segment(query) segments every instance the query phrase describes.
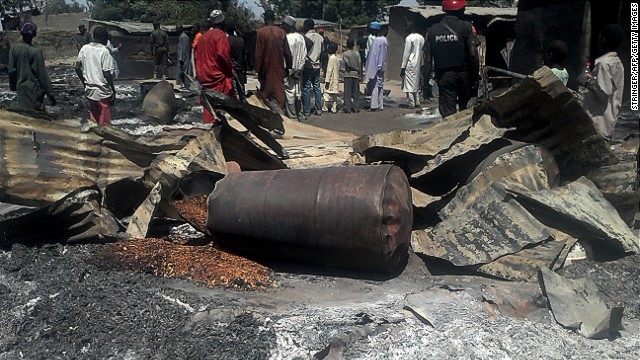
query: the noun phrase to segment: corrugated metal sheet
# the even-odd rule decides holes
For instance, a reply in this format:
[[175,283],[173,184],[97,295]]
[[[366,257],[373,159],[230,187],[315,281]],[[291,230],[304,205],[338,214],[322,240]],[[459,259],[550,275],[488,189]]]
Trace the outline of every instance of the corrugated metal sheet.
[[[335,27],[339,25],[337,23],[319,19],[313,19],[316,28],[323,27]],[[298,17],[299,18],[294,18],[297,23],[301,23],[302,24],[308,18]]]
[[596,131],[593,122],[570,92],[547,67],[543,67],[530,76],[524,79],[500,96],[484,103],[478,111],[493,115],[497,126],[514,129],[505,133],[504,137],[523,142],[540,144],[552,152],[560,169],[562,180],[574,180],[601,166],[617,163],[617,159],[605,141]]
[[603,196],[591,181],[583,177],[562,187],[534,192],[512,189],[508,191],[515,195],[516,200],[524,206],[539,219],[546,224],[578,238],[582,241],[588,241],[594,249],[592,255],[598,258],[606,258],[623,256],[625,252],[640,252],[640,240],[627,226],[610,203]]
[[141,177],[156,156],[165,151],[174,151],[184,146],[185,142],[175,136],[157,137],[150,140],[140,137],[134,137],[116,129],[96,126],[83,128],[79,121],[72,120],[60,121],[49,121],[31,118],[11,112],[0,110],[0,200],[22,205],[44,206],[60,199],[78,188],[97,185],[103,190],[107,185],[122,179]]
[[285,147],[286,151],[290,155],[290,159],[284,160],[284,164],[293,169],[298,169],[324,167],[336,166],[343,165],[349,157],[352,151],[350,143],[346,142],[332,142],[320,144],[291,146]]
[[[367,155],[367,159],[387,149],[396,150],[409,154],[420,155],[424,155],[432,157],[443,151],[448,149],[473,123],[472,119],[473,109],[468,109],[443,119],[427,128],[419,130],[403,130],[377,134],[362,136],[354,140],[353,147],[356,152],[363,152]],[[375,152],[372,148],[379,148]],[[379,161],[373,158],[372,161]]]
[[102,208],[102,193],[97,187],[93,186],[88,188],[80,188],[54,203],[48,206],[19,217],[0,222],[0,245],[5,246],[17,243],[32,245],[55,242],[68,243],[84,241],[98,237],[115,237],[119,227],[118,223],[110,212]]
[[[152,23],[127,22],[113,21],[106,21],[90,19],[89,24],[90,28],[93,24],[98,25],[103,25],[115,27],[120,29],[126,32],[131,35],[136,35],[149,34],[154,31]],[[160,28],[167,32],[175,32],[175,25],[163,25],[161,24]],[[185,27],[189,27],[189,25],[185,25]]]
[[452,145],[445,153],[436,155],[434,159],[428,161],[426,166],[419,172],[411,176],[417,178],[427,173],[432,171],[439,166],[450,160],[470,151],[478,149],[483,145],[487,144],[496,139],[500,139],[507,130],[503,128],[497,128],[492,123],[491,115],[483,115],[468,129],[468,136],[461,141]]
[[562,267],[570,249],[578,240],[555,229],[550,229],[554,240],[542,243],[531,248],[526,248],[515,254],[509,254],[499,258],[491,263],[480,266],[477,271],[489,275],[509,280],[538,281],[537,276],[539,269],[543,268],[552,269],[557,269]]
[[544,156],[537,146],[529,145],[496,157],[492,164],[486,166],[469,184],[458,189],[455,196],[439,213],[442,221],[430,229],[414,231],[413,245],[415,251],[426,255],[445,259],[459,266],[466,266],[489,263],[505,255],[519,252],[526,246],[543,242],[550,238],[552,232],[506,193],[505,184],[514,184],[532,190],[548,187]]

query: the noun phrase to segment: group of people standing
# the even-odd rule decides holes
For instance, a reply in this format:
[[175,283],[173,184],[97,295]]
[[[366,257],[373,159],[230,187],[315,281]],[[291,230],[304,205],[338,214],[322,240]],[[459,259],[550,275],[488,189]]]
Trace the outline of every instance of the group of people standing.
[[[337,112],[337,98],[339,93],[340,63],[337,55],[338,45],[325,37],[322,30],[316,31],[315,21],[307,18],[303,23],[302,33],[297,33],[295,19],[290,16],[284,17],[281,29],[273,25],[274,13],[268,10],[264,14],[266,26],[258,31],[256,51],[256,67],[262,90],[266,97],[275,101],[283,108],[289,117],[301,120],[314,114],[320,115],[324,112]],[[386,29],[382,29],[380,23],[374,21],[369,25],[370,39],[367,43],[359,42],[357,51],[353,39],[347,40],[347,50],[341,55],[345,65],[344,82],[344,113],[359,112],[360,88],[359,84],[363,74],[363,65],[366,78],[367,94],[371,94],[370,111],[378,111],[383,109],[383,88],[388,48]],[[321,83],[324,78],[324,89]],[[283,83],[281,76],[285,79]]]
[[[290,117],[301,121],[312,114],[320,115],[324,112],[337,112],[337,99],[339,92],[340,62],[336,54],[339,47],[317,30],[313,19],[304,20],[302,33],[297,31],[295,18],[288,16],[284,18],[281,26],[275,25],[275,12],[266,9],[264,16],[265,25],[257,31],[254,66],[263,96]],[[421,81],[428,81],[433,71],[439,90],[439,111],[443,118],[466,108],[479,79],[478,39],[473,25],[464,19],[466,0],[444,0],[442,7],[445,15],[440,22],[430,27],[425,38],[414,23],[407,22],[401,69],[402,87],[410,107],[420,107]],[[245,101],[246,67],[245,44],[242,37],[237,36],[235,25],[219,10],[213,10],[207,20],[207,29],[201,33],[199,25],[193,26],[190,37],[181,24],[175,28],[179,35],[177,52],[176,81],[179,87],[196,78],[202,86]],[[102,26],[95,26],[92,37],[82,24],[73,39],[79,51],[75,69],[89,99],[91,120],[101,125],[111,125],[111,109],[116,97],[114,81],[118,76],[118,66],[113,56],[122,46],[113,47],[108,31]],[[347,49],[342,55],[344,66],[344,113],[360,112],[360,83],[365,82],[365,94],[370,95],[369,111],[379,111],[384,108],[383,95],[388,47],[387,30],[374,20],[368,27],[368,38],[361,33],[359,40],[347,39]],[[583,84],[587,90],[585,105],[599,132],[608,140],[612,137],[624,85],[624,70],[615,50],[620,46],[624,33],[618,25],[607,25],[599,36],[601,50],[606,54],[596,60],[592,81]],[[43,110],[46,96],[54,106],[56,101],[45,65],[42,51],[31,43],[37,34],[37,25],[26,21],[19,30],[24,41],[11,47],[8,66],[10,89],[17,92],[18,102],[21,107],[33,110]],[[154,78],[166,78],[169,52],[168,36],[155,21],[150,40],[150,49],[155,61]],[[562,64],[567,54],[567,45],[561,41],[552,41],[548,47],[546,62],[566,86],[569,74]],[[205,106],[204,123],[215,123],[215,117]]]

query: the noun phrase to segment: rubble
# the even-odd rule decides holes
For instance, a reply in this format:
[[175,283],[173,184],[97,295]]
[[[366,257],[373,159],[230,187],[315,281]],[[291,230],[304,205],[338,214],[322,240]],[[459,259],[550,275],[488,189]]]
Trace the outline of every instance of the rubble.
[[281,158],[285,159],[289,157],[284,149],[272,136],[268,131],[274,131],[280,134],[284,134],[284,127],[282,123],[282,119],[279,114],[254,106],[248,106],[240,101],[218,92],[205,89],[202,93],[201,100],[204,106],[213,114],[218,110],[223,110],[231,115],[255,136],[271,149]]
[[215,134],[216,129],[212,129],[192,140],[183,148],[174,155],[159,156],[145,173],[143,180],[145,184],[154,186],[149,195],[135,212],[127,229],[128,236],[134,238],[143,238],[147,235],[149,224],[154,216],[159,216],[163,214],[175,218],[179,216],[169,205],[170,198],[179,180],[183,177],[193,172],[203,170],[213,171],[222,174],[226,174],[226,163],[219,143]]
[[144,98],[142,107],[145,115],[150,117],[165,124],[173,122],[180,106],[178,101],[175,96],[174,92],[173,85],[166,81],[160,81],[148,92]]
[[[73,120],[51,122],[0,111],[0,200],[41,207],[0,223],[0,235],[14,243],[10,252],[0,252],[0,304],[12,310],[0,317],[11,329],[0,329],[0,352],[29,344],[20,333],[24,332],[42,348],[49,338],[29,328],[48,328],[32,311],[49,313],[64,330],[53,331],[67,338],[77,337],[66,328],[93,335],[103,327],[123,333],[127,326],[139,327],[132,344],[117,345],[131,353],[96,352],[97,342],[82,336],[82,346],[69,346],[67,355],[104,357],[203,354],[184,348],[166,353],[166,338],[191,344],[215,336],[235,336],[234,326],[253,328],[252,339],[266,339],[264,343],[223,340],[242,346],[260,347],[260,357],[372,358],[383,351],[398,357],[458,357],[462,353],[485,358],[512,357],[525,353],[538,357],[584,356],[597,348],[602,358],[637,352],[638,301],[627,294],[637,294],[638,240],[624,222],[638,212],[626,195],[635,196],[632,163],[618,159],[559,81],[543,68],[499,97],[449,117],[424,129],[362,136],[350,142],[352,135],[313,128],[273,114],[258,97],[250,97],[253,107],[208,91],[201,99],[222,120],[220,125],[204,129],[158,129],[155,136],[132,136],[117,129],[90,127]],[[56,290],[73,306],[100,308],[106,314],[100,323],[87,326],[59,313]],[[563,290],[570,286],[594,294],[598,286],[603,298],[578,297],[586,306],[578,312]],[[568,254],[578,241],[587,248],[590,259],[564,265]],[[128,222],[127,239],[112,244],[42,245],[50,242],[73,243],[124,237],[122,225]],[[68,279],[45,279],[37,273],[48,267],[62,274],[67,261],[74,267]],[[558,322],[588,337],[612,339],[611,343],[595,345],[555,324],[546,308],[550,308]],[[596,285],[556,278],[555,273],[583,277],[597,268]],[[224,290],[264,290],[241,296]],[[160,319],[166,308],[171,307],[171,319]],[[26,249],[21,243],[42,246],[41,250]],[[620,274],[622,284],[606,284]],[[105,283],[117,290],[105,296]],[[589,319],[564,319],[574,313]],[[592,314],[579,314],[592,305]],[[50,224],[35,232],[36,224]],[[609,263],[593,262],[623,258]]]
[[588,254],[597,259],[605,259],[618,258],[628,253],[636,253],[640,251],[640,241],[626,225],[613,208],[603,197],[592,182],[583,177],[562,187],[534,192],[525,192],[518,190],[510,190],[516,196],[516,200],[546,224],[574,236],[587,243],[593,248],[593,253]]
[[545,295],[548,299],[550,307],[556,321],[565,327],[576,331],[585,337],[595,339],[614,337],[617,331],[621,329],[621,322],[623,311],[623,307],[615,307],[609,308],[601,297],[595,284],[587,279],[578,279],[574,280],[566,279],[545,268],[540,269],[540,282]]
[[101,206],[102,194],[96,186],[86,188],[81,188],[50,205],[15,218],[0,221],[0,246],[7,248],[16,243],[31,245],[54,242],[67,243],[74,243],[99,239],[115,239],[121,228],[114,216],[106,209]]
[[0,174],[0,201],[33,206],[44,206],[60,199],[78,188],[96,184],[103,190],[107,185],[125,178],[142,176],[145,167],[150,165],[157,155],[164,151],[177,150],[185,145],[177,138],[170,142],[157,139],[150,141],[130,136],[123,132],[112,128],[92,127],[84,130],[78,121],[69,120],[53,122],[31,118],[0,109],[0,160],[2,167]]

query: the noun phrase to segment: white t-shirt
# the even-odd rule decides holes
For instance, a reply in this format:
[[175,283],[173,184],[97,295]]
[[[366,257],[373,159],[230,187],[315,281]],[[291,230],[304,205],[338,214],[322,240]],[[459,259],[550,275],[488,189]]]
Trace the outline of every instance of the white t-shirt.
[[106,46],[96,42],[92,42],[82,47],[78,54],[78,60],[82,65],[82,72],[86,82],[85,92],[87,97],[92,100],[98,101],[108,98],[112,95],[112,91],[103,73],[104,72],[112,72],[114,68],[113,58]]

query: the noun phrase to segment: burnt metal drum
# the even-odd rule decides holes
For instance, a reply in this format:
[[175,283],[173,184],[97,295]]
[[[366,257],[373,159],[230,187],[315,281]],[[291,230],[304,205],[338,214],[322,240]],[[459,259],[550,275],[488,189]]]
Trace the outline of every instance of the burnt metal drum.
[[315,169],[285,170],[232,173],[216,183],[215,189],[209,197],[207,227],[227,247],[241,251],[248,251],[266,256],[360,270],[384,273],[396,273],[404,267],[407,259],[413,220],[413,212],[410,187],[406,176],[399,167],[392,165],[339,167]]

